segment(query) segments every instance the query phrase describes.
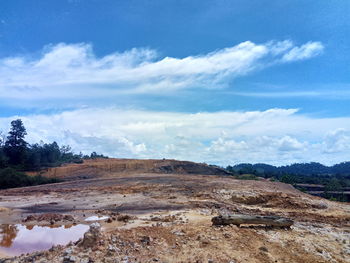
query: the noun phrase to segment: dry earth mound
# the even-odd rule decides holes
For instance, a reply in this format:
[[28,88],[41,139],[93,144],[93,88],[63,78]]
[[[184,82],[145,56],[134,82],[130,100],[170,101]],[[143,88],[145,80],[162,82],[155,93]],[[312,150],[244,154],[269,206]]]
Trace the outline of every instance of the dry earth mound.
[[78,179],[86,179],[118,174],[145,173],[176,174],[191,174],[214,175],[224,175],[228,174],[225,170],[216,166],[208,165],[204,163],[197,163],[186,161],[170,160],[166,159],[160,160],[153,160],[119,159],[111,158],[109,159],[101,159],[85,160],[83,164],[69,164],[61,167],[51,168],[43,172],[43,176],[62,178],[67,180]]

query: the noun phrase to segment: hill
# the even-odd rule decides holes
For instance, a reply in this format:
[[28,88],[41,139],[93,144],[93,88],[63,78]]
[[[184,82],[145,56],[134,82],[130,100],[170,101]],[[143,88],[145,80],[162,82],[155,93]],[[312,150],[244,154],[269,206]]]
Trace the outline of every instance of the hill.
[[[84,160],[84,163],[80,164],[66,164],[60,167],[50,168],[39,172],[46,177],[54,177],[65,180],[82,179],[93,178],[105,176],[112,176],[116,174],[149,173],[172,174],[191,174],[214,175],[228,175],[229,173],[220,167],[208,165],[204,163],[196,163],[187,161],[169,160],[170,159],[154,160],[150,159],[142,160],[134,159],[99,158],[93,159]],[[37,173],[29,173],[33,175]]]

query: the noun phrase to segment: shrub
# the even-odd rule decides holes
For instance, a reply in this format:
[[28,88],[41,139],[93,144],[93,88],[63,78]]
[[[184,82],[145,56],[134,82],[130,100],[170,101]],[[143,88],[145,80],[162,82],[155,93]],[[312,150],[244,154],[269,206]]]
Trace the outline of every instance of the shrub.
[[29,186],[38,185],[42,184],[53,183],[59,182],[60,181],[56,178],[50,178],[44,177],[40,175],[33,176],[29,176],[21,172],[19,172],[12,168],[7,168],[0,170],[0,189],[4,189],[11,188]]

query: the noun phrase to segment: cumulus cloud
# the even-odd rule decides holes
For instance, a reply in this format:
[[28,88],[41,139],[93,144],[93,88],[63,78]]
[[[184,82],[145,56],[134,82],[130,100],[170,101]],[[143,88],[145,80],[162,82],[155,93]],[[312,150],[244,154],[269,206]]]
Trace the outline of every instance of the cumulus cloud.
[[183,89],[205,88],[209,89],[226,87],[230,79],[279,63],[290,62],[303,59],[308,59],[321,53],[323,46],[321,42],[309,42],[301,46],[295,46],[291,41],[271,42],[263,44],[257,44],[247,41],[235,46],[217,50],[209,53],[180,58],[172,57],[161,57],[156,50],[144,48],[136,48],[120,53],[116,52],[99,58],[94,54],[92,46],[84,43],[76,44],[58,44],[45,47],[39,57],[32,57],[28,55],[0,58],[0,98],[13,98],[27,100],[54,98],[72,99],[93,98],[106,98],[117,94],[152,93],[165,93],[176,90]]
[[345,152],[350,150],[350,130],[349,130],[341,128],[333,130],[327,133],[324,142],[324,152],[332,154],[333,153],[338,153]]
[[10,121],[15,118],[21,117],[28,131],[28,138],[29,142],[50,141],[56,141],[61,144],[70,144],[75,151],[87,153],[95,151],[115,157],[146,158],[172,158],[225,165],[242,162],[265,162],[273,164],[283,164],[297,162],[319,161],[328,164],[344,161],[344,156],[350,156],[350,118],[319,118],[306,116],[293,109],[272,109],[264,111],[236,112],[229,111],[219,112],[178,113],[135,110],[126,110],[114,108],[96,108],[92,109],[82,109],[47,115],[15,116],[7,118],[0,118],[0,130],[7,131]]

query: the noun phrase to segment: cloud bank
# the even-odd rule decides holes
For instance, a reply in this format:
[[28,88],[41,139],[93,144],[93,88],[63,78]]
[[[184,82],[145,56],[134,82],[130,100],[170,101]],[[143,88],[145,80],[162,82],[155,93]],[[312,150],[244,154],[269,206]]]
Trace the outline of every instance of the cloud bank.
[[285,63],[308,59],[321,54],[324,48],[321,42],[309,42],[300,46],[296,46],[290,41],[270,42],[263,44],[258,44],[248,41],[231,47],[218,50],[205,54],[181,58],[169,57],[162,57],[154,50],[145,48],[133,49],[120,53],[113,53],[100,58],[96,56],[91,45],[83,43],[77,44],[61,44],[46,46],[39,57],[21,56],[8,57],[0,59],[0,99],[8,99],[13,98],[25,100],[35,100],[52,98],[56,99],[99,98],[109,97],[118,94],[137,94],[148,93],[163,94],[178,90],[203,88],[210,89],[225,88],[232,79],[276,64]]
[[343,157],[349,154],[350,122],[348,118],[311,118],[298,113],[296,109],[271,109],[266,111],[236,112],[232,111],[187,113],[141,110],[131,110],[116,108],[89,108],[63,111],[60,103],[66,101],[82,101],[92,99],[103,103],[122,94],[130,96],[144,94],[169,95],[180,90],[223,89],[228,87],[231,80],[271,66],[305,60],[320,55],[325,47],[319,42],[309,42],[298,46],[290,41],[271,42],[259,44],[248,41],[234,46],[207,53],[180,58],[172,57],[163,57],[155,50],[145,48],[133,49],[120,53],[114,53],[101,57],[96,56],[91,45],[84,43],[51,45],[44,48],[39,56],[17,56],[0,58],[0,102],[20,105],[35,104],[42,108],[45,102],[55,101],[54,108],[62,112],[56,114],[17,116],[6,118],[0,118],[0,130],[6,131],[11,120],[18,117],[22,118],[28,130],[30,142],[56,141],[60,144],[70,144],[75,151],[86,153],[94,151],[114,157],[145,158],[173,158],[226,165],[241,162],[262,162],[277,164],[306,161],[321,161],[325,163],[341,162]]
[[[225,165],[242,162],[264,162],[278,165],[299,162],[319,161],[326,164],[330,164],[344,161],[345,157],[350,155],[350,118],[319,118],[302,115],[295,109],[272,109],[264,111],[240,112],[184,113],[162,112],[134,110],[125,110],[113,108],[97,108],[68,111],[57,114],[43,115],[21,116],[27,128],[30,142],[38,142],[42,140],[49,142],[54,140],[62,144],[69,144],[77,151],[88,153],[95,151],[114,157],[131,158],[172,158]],[[0,130],[7,131],[9,122],[18,116],[14,116],[10,118],[0,118]]]

